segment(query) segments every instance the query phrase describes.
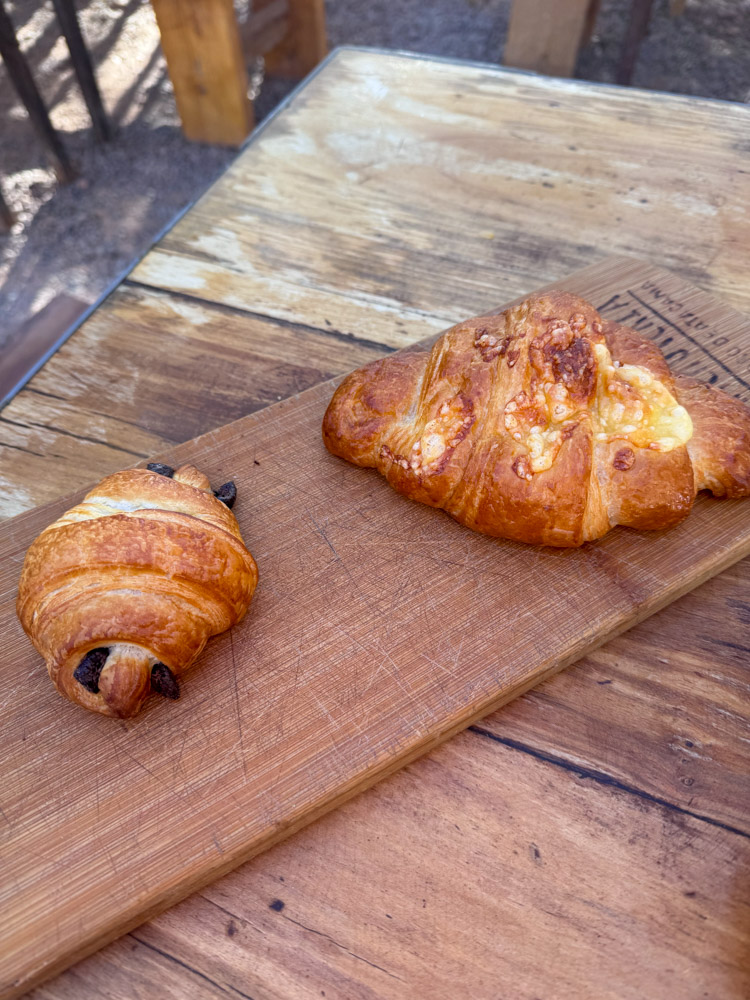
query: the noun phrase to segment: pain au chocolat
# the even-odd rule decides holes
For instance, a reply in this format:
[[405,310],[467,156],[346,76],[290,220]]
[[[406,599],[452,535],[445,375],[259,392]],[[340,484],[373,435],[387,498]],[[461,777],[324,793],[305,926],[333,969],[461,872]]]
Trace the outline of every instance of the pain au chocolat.
[[243,542],[238,524],[230,509],[237,493],[231,481],[213,493],[207,477],[189,464],[176,470],[157,463],[145,469],[131,469],[107,477],[35,539],[26,555],[19,586],[17,609],[20,622],[46,663],[52,681],[63,695],[89,710],[113,717],[134,716],[151,690],[170,699],[179,698],[179,678],[196,659],[209,637],[227,630],[245,615],[258,580],[255,561]]
[[531,543],[567,547],[598,539],[617,524],[639,529],[668,529],[688,516],[698,490],[709,490],[716,496],[739,497],[750,494],[750,410],[741,402],[716,389],[672,373],[657,346],[630,328],[603,320],[589,303],[570,293],[556,291],[532,296],[502,313],[466,320],[445,333],[429,351],[403,352],[372,363],[350,374],[336,390],[323,420],[323,439],[329,451],[357,465],[376,468],[400,494],[443,510],[465,526],[486,534]]

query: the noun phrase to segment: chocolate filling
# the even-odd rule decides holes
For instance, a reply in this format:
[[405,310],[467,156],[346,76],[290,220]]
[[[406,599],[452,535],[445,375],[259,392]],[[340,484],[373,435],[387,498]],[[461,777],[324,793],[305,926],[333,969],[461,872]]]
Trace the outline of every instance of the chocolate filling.
[[176,700],[180,698],[180,691],[178,682],[171,670],[164,663],[156,663],[153,667],[151,673],[151,690],[169,699]]
[[92,693],[99,693],[99,677],[109,654],[109,649],[105,647],[99,647],[89,651],[81,661],[73,674],[74,678],[84,687]]
[[213,494],[230,509],[233,507],[237,496],[237,492],[235,484],[233,481],[229,481],[218,488]]
[[168,478],[172,478],[175,470],[171,467],[165,464],[159,463],[150,463],[146,466],[148,470]]

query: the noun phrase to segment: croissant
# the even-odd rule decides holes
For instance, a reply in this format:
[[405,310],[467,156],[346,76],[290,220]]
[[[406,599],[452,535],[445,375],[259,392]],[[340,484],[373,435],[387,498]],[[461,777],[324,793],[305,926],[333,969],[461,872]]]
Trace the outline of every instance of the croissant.
[[328,451],[357,465],[376,468],[398,493],[446,511],[463,525],[486,534],[531,543],[568,547],[599,538],[617,524],[640,529],[665,529],[686,518],[698,491],[706,489],[718,496],[738,497],[750,494],[750,410],[739,401],[714,388],[672,373],[657,346],[627,327],[603,320],[589,303],[570,293],[556,291],[533,296],[500,314],[474,318],[453,327],[428,351],[403,352],[374,362],[350,374],[336,390],[323,419],[323,438]]
[[151,690],[169,698],[179,698],[179,678],[199,655],[209,637],[227,629],[244,617],[257,583],[257,566],[242,540],[238,524],[230,509],[237,493],[232,481],[213,494],[207,477],[188,464],[176,470],[156,463],[145,469],[133,469],[110,475],[37,537],[26,554],[19,585],[17,610],[22,626],[45,660],[50,677],[60,693],[87,709],[117,718],[135,716]]

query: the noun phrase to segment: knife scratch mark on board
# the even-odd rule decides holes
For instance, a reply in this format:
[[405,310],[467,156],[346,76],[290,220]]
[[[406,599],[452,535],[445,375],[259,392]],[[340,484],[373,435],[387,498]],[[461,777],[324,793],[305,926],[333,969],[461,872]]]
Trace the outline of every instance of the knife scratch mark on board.
[[325,530],[308,510],[304,515],[312,522],[315,531],[319,536],[331,550],[335,556],[335,560],[341,567],[364,604],[370,610],[376,610],[355,579],[346,563],[341,558],[335,547],[329,538]]
[[229,630],[229,639],[232,665],[233,679],[233,694],[240,746],[240,755],[244,777],[247,782],[248,779],[247,764],[245,752],[243,726],[241,708],[239,698],[239,693],[236,662],[232,630]]
[[[597,643],[750,551],[748,509],[726,501],[700,501],[686,523],[661,537],[615,530],[597,546],[611,555],[610,572],[587,551],[555,555],[471,534],[435,510],[417,508],[365,470],[350,469],[312,448],[332,389],[329,383],[280,408],[251,415],[203,440],[174,447],[175,460],[191,461],[206,452],[206,472],[218,478],[227,465],[254,482],[238,509],[238,520],[262,566],[262,585],[250,616],[233,633],[236,662],[229,663],[231,640],[217,637],[186,686],[183,704],[156,706],[128,728],[80,716],[52,690],[43,663],[22,635],[11,608],[19,561],[35,533],[71,504],[66,500],[24,515],[1,533],[0,586],[7,669],[1,671],[4,753],[0,757],[0,798],[14,829],[0,827],[11,874],[1,936],[12,930],[13,975],[29,976],[41,964],[61,963],[102,937],[122,931],[125,911],[145,917],[166,898],[224,871],[231,857],[275,843],[290,820],[296,826],[445,736]],[[641,265],[617,262],[564,282],[595,301],[637,285],[636,276],[652,273]],[[675,682],[677,693],[689,681],[697,699],[714,682],[738,704],[702,702],[717,732],[749,735],[721,711],[737,709],[741,693],[709,679],[706,667]],[[697,292],[698,309],[715,332],[743,348],[749,338],[747,321]],[[642,585],[637,610],[610,576],[613,571]],[[122,741],[164,781],[152,780],[117,749]],[[95,761],[99,787],[92,785],[90,769],[69,764],[81,760],[82,746]],[[682,300],[680,279],[661,277],[660,284]],[[236,759],[242,734],[246,752],[242,771]],[[262,462],[263,475],[256,473],[249,441]],[[716,796],[712,810],[737,809]],[[227,851],[223,858],[217,853],[214,834]],[[328,747],[332,725],[338,748]],[[645,666],[642,684],[653,683]]]

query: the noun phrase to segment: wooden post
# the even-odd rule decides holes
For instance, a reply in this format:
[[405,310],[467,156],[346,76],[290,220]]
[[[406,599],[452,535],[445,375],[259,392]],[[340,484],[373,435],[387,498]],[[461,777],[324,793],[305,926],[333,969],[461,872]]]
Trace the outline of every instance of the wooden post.
[[12,22],[0,0],[0,54],[5,64],[10,78],[28,113],[30,119],[40,136],[47,145],[55,158],[58,178],[67,183],[75,177],[75,171],[60,137],[50,121],[46,108],[24,57],[19,47]]
[[253,111],[248,95],[248,82],[238,25],[232,0],[151,0],[160,32],[162,44],[185,136],[190,140],[233,146],[240,146],[253,127]]
[[620,61],[616,71],[616,83],[627,86],[631,83],[640,45],[647,33],[653,6],[653,0],[631,0],[631,7],[629,21]]
[[579,48],[590,44],[594,34],[602,0],[590,0],[588,9],[586,15],[582,36]]
[[96,137],[101,143],[111,139],[111,128],[103,107],[91,60],[82,35],[72,0],[52,0],[54,8],[70,53],[72,65],[89,112]]
[[556,76],[573,76],[580,46],[596,12],[596,0],[514,0],[503,59],[504,64]]
[[[293,78],[301,78],[317,66],[327,54],[328,48],[327,44],[324,0],[286,0],[288,22],[286,33],[282,40],[265,54],[265,61],[268,72]],[[259,13],[266,7],[278,4],[278,0],[254,0],[253,11]]]

